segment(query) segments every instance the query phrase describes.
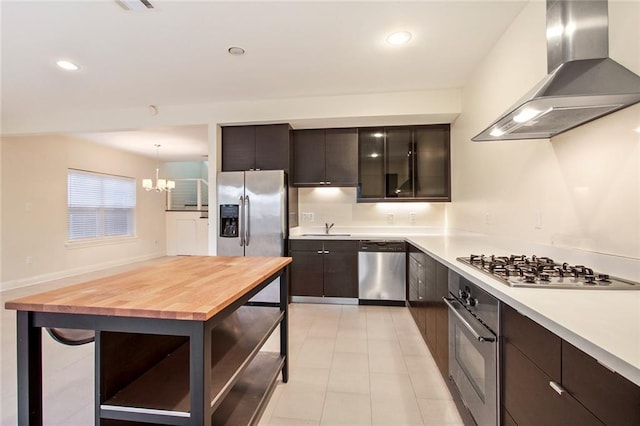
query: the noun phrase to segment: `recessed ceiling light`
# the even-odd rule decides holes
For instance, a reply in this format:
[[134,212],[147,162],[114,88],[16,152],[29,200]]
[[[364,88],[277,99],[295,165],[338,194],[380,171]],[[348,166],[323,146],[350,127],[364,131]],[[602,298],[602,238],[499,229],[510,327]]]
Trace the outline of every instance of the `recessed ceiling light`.
[[408,31],[398,31],[400,32],[395,32],[389,35],[386,39],[389,44],[396,45],[400,45],[405,44],[409,42],[412,36]]
[[233,46],[229,48],[228,51],[231,55],[242,55],[246,52],[245,51],[243,48],[235,46]]
[[56,63],[58,67],[68,71],[75,71],[79,70],[79,66],[69,61],[65,60],[58,60]]

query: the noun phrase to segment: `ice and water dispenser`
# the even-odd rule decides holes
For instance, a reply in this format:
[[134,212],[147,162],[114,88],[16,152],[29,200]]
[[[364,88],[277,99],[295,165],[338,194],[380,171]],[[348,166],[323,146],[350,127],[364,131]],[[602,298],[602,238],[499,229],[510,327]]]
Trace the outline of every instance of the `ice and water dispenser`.
[[219,214],[220,226],[219,228],[220,232],[220,237],[233,238],[238,237],[239,211],[239,204],[224,204],[220,206],[220,216]]

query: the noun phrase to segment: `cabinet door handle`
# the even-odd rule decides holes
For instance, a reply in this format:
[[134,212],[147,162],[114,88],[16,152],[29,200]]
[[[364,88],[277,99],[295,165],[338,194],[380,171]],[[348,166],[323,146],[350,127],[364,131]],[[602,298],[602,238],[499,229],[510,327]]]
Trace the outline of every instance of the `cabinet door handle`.
[[325,250],[322,252],[325,254],[329,254],[329,251]]
[[566,391],[561,385],[556,382],[552,381],[550,381],[549,384],[552,389],[559,395],[562,395],[567,392]]
[[323,250],[319,250],[318,249],[317,254],[323,254]]
[[328,181],[324,183],[327,185],[331,185],[331,183],[332,182]]
[[[454,314],[457,319],[479,342],[486,343],[496,343],[496,338],[488,328],[475,317],[470,314],[457,300],[444,297],[442,299],[448,307],[450,313]],[[471,321],[478,325],[472,325]]]

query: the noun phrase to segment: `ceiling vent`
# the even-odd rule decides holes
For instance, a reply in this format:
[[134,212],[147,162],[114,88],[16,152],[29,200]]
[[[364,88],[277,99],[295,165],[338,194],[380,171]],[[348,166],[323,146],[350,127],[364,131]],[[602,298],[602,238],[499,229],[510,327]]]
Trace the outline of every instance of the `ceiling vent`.
[[152,9],[155,7],[147,0],[115,0],[116,3],[124,9],[130,11],[135,11]]

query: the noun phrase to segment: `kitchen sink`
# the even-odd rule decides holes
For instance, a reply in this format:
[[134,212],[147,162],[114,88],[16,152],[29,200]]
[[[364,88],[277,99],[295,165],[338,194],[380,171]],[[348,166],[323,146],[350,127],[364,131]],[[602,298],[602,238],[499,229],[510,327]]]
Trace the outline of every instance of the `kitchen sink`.
[[305,234],[301,234],[300,236],[308,236],[327,237],[340,237],[351,236],[351,234],[349,233],[333,233],[329,234],[323,233],[309,233]]

